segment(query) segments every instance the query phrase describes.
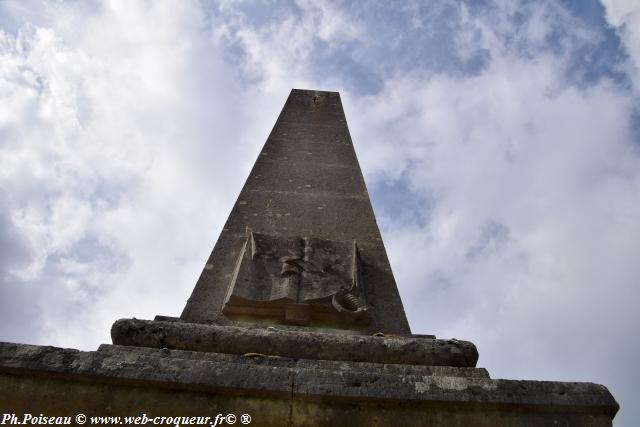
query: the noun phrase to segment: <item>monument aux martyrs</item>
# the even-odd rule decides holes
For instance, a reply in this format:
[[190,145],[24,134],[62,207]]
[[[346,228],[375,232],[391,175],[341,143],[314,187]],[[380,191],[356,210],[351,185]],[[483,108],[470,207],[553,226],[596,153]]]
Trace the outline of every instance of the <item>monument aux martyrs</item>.
[[[137,416],[139,423],[175,425],[227,425],[237,423],[264,426],[378,426],[610,426],[619,406],[605,386],[589,383],[492,379],[484,368],[476,367],[478,353],[473,343],[411,333],[355,153],[338,92],[292,90],[244,186],[180,317],[156,316],[154,320],[121,319],[112,324],[112,342],[89,352],[44,346],[0,343],[0,423],[32,422],[62,417],[56,421],[90,425],[93,416]],[[136,424],[135,419],[108,418],[112,424]]]

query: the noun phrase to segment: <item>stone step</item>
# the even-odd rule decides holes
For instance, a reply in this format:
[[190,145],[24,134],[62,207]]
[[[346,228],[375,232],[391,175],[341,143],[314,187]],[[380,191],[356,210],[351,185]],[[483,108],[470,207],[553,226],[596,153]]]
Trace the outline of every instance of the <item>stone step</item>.
[[119,345],[236,354],[252,353],[287,357],[297,359],[310,359],[435,366],[475,367],[478,359],[478,352],[473,343],[465,341],[436,339],[407,336],[379,336],[336,334],[316,332],[294,331],[283,331],[278,328],[226,326],[185,322],[172,322],[130,319],[120,319],[113,324],[111,332],[113,343]]

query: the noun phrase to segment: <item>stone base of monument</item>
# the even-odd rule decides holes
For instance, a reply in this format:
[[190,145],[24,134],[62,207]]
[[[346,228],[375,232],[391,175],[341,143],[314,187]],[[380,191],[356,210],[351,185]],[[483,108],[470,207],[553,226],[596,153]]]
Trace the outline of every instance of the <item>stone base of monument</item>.
[[[216,415],[234,414],[239,425],[243,414],[251,415],[251,426],[374,426],[378,425],[463,426],[608,426],[619,407],[605,386],[588,383],[505,380],[491,379],[485,369],[476,368],[477,352],[472,343],[454,340],[439,340],[429,337],[342,335],[307,331],[303,328],[272,327],[266,328],[164,321],[120,320],[113,325],[112,336],[116,345],[104,345],[94,352],[6,343],[0,344],[0,412],[21,417],[25,414],[52,416],[146,416],[148,420],[157,417],[211,417],[205,425],[213,425]],[[197,422],[202,420],[181,419],[181,425]]]

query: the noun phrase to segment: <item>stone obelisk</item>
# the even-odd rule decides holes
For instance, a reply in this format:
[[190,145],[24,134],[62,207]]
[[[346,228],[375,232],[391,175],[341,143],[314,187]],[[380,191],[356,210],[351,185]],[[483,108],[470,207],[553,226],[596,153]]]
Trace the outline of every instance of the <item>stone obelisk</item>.
[[356,426],[387,425],[418,426],[609,426],[619,407],[605,386],[590,383],[506,380],[492,379],[484,368],[477,368],[478,352],[471,342],[411,334],[348,130],[338,92],[293,90],[255,163],[180,318],[157,315],[154,320],[120,319],[112,326],[113,345],[104,345],[92,352],[0,342],[0,412],[13,414],[142,416],[150,419],[181,416],[180,425],[194,424],[192,417],[209,417],[206,426],[223,417],[224,425],[239,422],[262,426]]
[[[293,90],[255,163],[181,317],[185,321],[219,321],[231,316],[252,321],[324,326],[370,333],[378,332],[408,335],[410,331],[350,136],[339,94],[334,92]],[[260,255],[253,254],[255,265],[266,268],[261,273],[244,271],[252,267],[243,262],[236,273],[241,252],[247,256],[251,248],[245,248],[251,233],[269,241]],[[281,298],[280,285],[282,269],[289,269],[283,274],[296,276],[300,298]],[[341,288],[345,289],[344,295],[362,307],[360,319],[350,321],[357,316],[346,307],[348,300],[342,302],[343,312],[336,311],[331,300],[340,299]],[[354,292],[346,292],[351,287],[354,274],[359,282]],[[300,258],[281,262],[282,257]],[[241,281],[246,279],[248,284],[240,289]],[[231,298],[237,294],[245,298]]]

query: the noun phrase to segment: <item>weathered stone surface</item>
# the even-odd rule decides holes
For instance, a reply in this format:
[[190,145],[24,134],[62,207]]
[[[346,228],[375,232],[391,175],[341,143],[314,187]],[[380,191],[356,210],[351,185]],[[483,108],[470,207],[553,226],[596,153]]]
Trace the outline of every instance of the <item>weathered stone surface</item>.
[[309,425],[369,426],[392,422],[399,425],[500,426],[545,426],[550,425],[609,426],[618,407],[606,388],[595,384],[491,380],[482,369],[303,360],[274,357],[263,357],[115,346],[102,346],[97,352],[83,352],[59,348],[0,343],[0,411],[14,413],[22,412],[70,415],[80,412],[90,415],[205,415],[250,413],[253,419],[252,425],[304,426]]
[[[298,238],[316,238],[330,241],[350,243],[357,241],[362,261],[362,283],[371,315],[365,326],[357,328],[344,327],[352,332],[357,329],[366,335],[378,331],[397,334],[410,334],[410,330],[391,270],[348,130],[339,94],[335,92],[293,90],[290,95],[237,200],[212,253],[181,316],[186,321],[219,321],[224,317],[222,310],[231,286],[237,259],[245,242],[247,228],[267,235]],[[284,315],[270,319],[274,324],[285,323],[288,317]],[[227,310],[227,315],[237,314],[238,310]],[[252,313],[246,310],[240,314],[251,317]]]
[[283,331],[277,328],[251,327],[241,327],[200,324],[184,322],[168,322],[133,319],[120,319],[114,323],[111,333],[113,344],[144,347],[165,348],[238,354],[254,352],[294,358],[332,360],[359,361],[382,363],[450,366],[459,367],[474,367],[479,357],[474,344],[465,341],[418,338],[399,336],[386,336],[382,337],[297,331]]

